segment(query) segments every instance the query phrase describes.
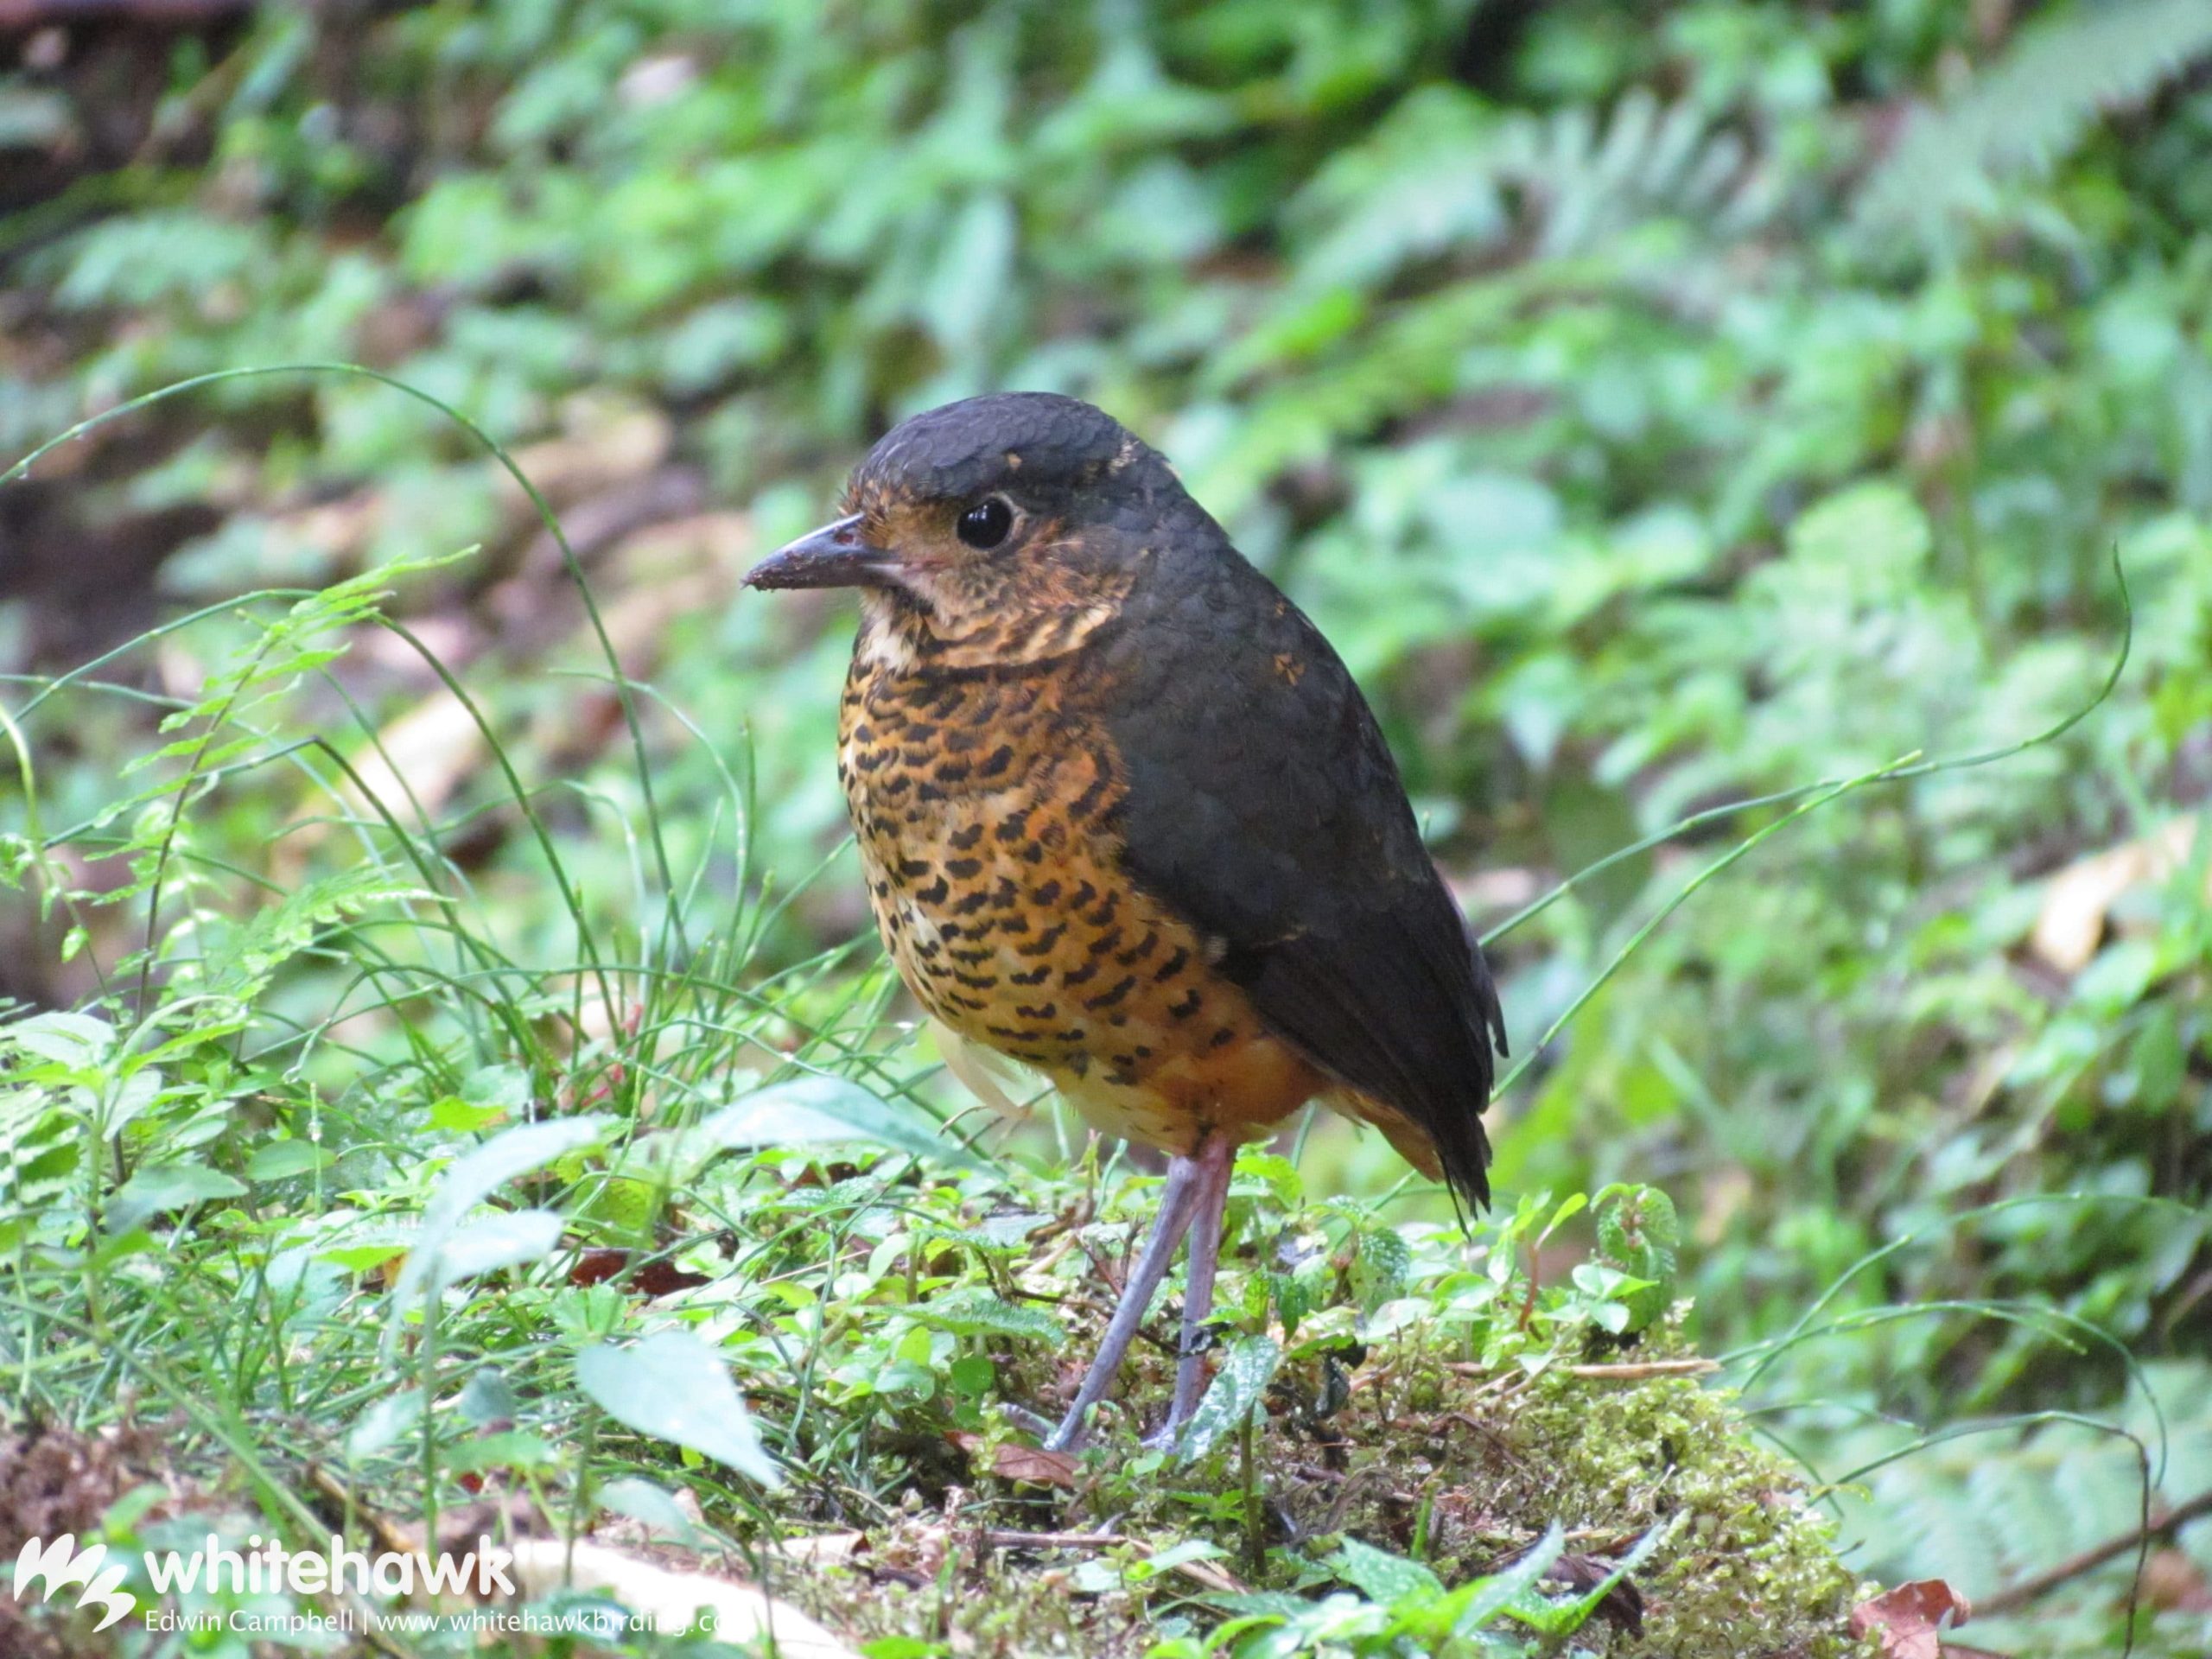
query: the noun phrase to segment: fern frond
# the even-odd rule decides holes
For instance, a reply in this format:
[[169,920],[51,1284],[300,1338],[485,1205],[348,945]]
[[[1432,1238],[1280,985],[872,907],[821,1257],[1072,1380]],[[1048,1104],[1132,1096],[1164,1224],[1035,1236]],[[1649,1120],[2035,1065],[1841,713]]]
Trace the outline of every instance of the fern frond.
[[1543,118],[1528,118],[1511,124],[1502,137],[1493,166],[1500,182],[1516,188],[1538,219],[1535,249],[1539,257],[1559,257],[1579,252],[1641,221],[1659,217],[1694,218],[1710,225],[1742,215],[1728,211],[1741,203],[1748,180],[1746,149],[1734,134],[1713,129],[1705,112],[1688,101],[1666,104],[1639,86],[1623,95],[1602,128],[1588,106],[1574,106]]
[[[1866,1479],[1862,1492],[1842,1496],[1846,1537],[1859,1542],[1853,1567],[1885,1582],[1929,1576],[1942,1578],[1972,1599],[1982,1599],[2132,1530],[2142,1512],[2147,1456],[2153,1508],[2176,1504],[2212,1487],[2212,1366],[2182,1359],[2145,1367],[2146,1396],[2135,1400],[2101,1433],[2080,1418],[1934,1440],[1912,1455],[1885,1462]],[[2054,1656],[2113,1651],[2111,1625],[2134,1564],[2132,1554],[2107,1563],[2044,1599],[2024,1618],[2041,1630],[2043,1643],[2025,1650]],[[2138,1654],[2164,1656],[2176,1650],[2148,1630]],[[1989,1645],[2010,1649],[2014,1625],[1993,1625]],[[1879,1444],[1884,1432],[1870,1433],[1861,1445]]]
[[1866,225],[1930,224],[1949,213],[1985,205],[1997,180],[2042,173],[2072,149],[2100,113],[2139,103],[2212,48],[2212,4],[2206,0],[2135,0],[2099,6],[2026,29],[2003,57],[1976,76],[1962,94],[1942,108],[1923,109],[1913,118],[1886,161],[1871,175],[1859,198],[1859,218]]
[[1728,234],[1747,226],[1751,173],[1745,144],[1691,100],[1664,104],[1645,87],[1629,88],[1605,117],[1590,105],[1498,118],[1459,88],[1427,87],[1403,99],[1363,143],[1345,149],[1309,185],[1294,212],[1311,244],[1299,263],[1300,291],[1340,285],[1372,292],[1385,289],[1410,261],[1436,256],[1490,253],[1516,237],[1539,259],[1573,257],[1650,219],[1678,217]]

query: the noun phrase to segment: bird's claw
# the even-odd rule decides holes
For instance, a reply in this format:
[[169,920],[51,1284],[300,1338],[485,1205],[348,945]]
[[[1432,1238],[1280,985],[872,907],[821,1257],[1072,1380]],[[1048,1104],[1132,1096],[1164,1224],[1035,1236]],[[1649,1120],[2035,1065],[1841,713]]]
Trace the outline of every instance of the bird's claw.
[[1184,1424],[1171,1418],[1141,1440],[1141,1443],[1147,1451],[1166,1452],[1174,1451],[1179,1445]]
[[[1084,1449],[1087,1439],[1086,1427],[1073,1414],[1041,1439],[1042,1450],[1058,1452],[1077,1452]],[[1154,1452],[1172,1452],[1178,1446],[1185,1421],[1171,1417],[1140,1440],[1142,1448]],[[1042,1431],[1046,1421],[1028,1411],[1020,1411],[1014,1420],[1020,1426]]]
[[1036,1414],[1023,1414],[1033,1420],[1039,1432],[1047,1430],[1041,1441],[1042,1450],[1058,1452],[1077,1452],[1084,1449],[1086,1439],[1085,1408],[1080,1406],[1070,1411],[1055,1427]]
[[1027,1433],[1044,1437],[1058,1433],[1053,1421],[1042,1414],[1011,1402],[1001,1402],[998,1408],[1001,1414],[1014,1427]]

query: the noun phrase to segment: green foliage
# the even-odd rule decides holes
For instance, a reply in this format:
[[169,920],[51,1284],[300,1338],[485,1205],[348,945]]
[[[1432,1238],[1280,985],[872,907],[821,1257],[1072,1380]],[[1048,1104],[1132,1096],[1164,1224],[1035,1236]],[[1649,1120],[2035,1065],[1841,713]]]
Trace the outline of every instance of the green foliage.
[[[1924,1447],[1890,1425],[1862,1423],[1839,1434],[1834,1452],[1843,1524],[1847,1529],[1881,1529],[1868,1564],[1878,1571],[1909,1559],[1972,1595],[1984,1595],[2133,1534],[2142,1519],[2146,1494],[2160,1487],[2182,1494],[2212,1491],[2212,1371],[2197,1361],[2149,1365],[2140,1390],[2111,1421],[2087,1421],[2063,1413],[2024,1421],[1960,1425]],[[2128,1548],[2093,1571],[2078,1603],[2044,1604],[1976,1624],[1977,1639],[2031,1651],[2040,1645],[2088,1647],[2100,1638],[2111,1608],[2128,1601],[2137,1552]],[[2137,1626],[2141,1641],[2202,1639],[2202,1609],[2194,1616],[2146,1618]]]
[[2134,0],[2083,10],[2029,26],[1993,71],[1979,78],[1966,94],[1918,118],[1866,189],[1861,208],[1873,220],[1937,221],[1947,212],[1990,206],[1996,182],[2007,174],[2044,172],[2077,144],[2100,111],[2139,104],[2212,48],[2212,16],[2191,0]]
[[1662,1318],[1671,1306],[1678,1281],[1679,1224],[1674,1205],[1662,1190],[1646,1186],[1600,1197],[1596,1222],[1596,1240],[1599,1255],[1611,1266],[1643,1283],[1624,1299],[1629,1319],[1628,1331],[1640,1331]]
[[1541,1628],[1557,1623],[1559,1634],[1572,1634],[1580,1620],[1556,1621],[1558,1609],[1535,1592],[1535,1586],[1560,1553],[1556,1535],[1549,1535],[1504,1573],[1478,1579],[1449,1591],[1426,1568],[1351,1540],[1339,1548],[1335,1564],[1338,1574],[1357,1589],[1360,1596],[1332,1595],[1310,1604],[1287,1598],[1274,1599],[1224,1626],[1205,1649],[1193,1645],[1166,1648],[1165,1659],[1207,1651],[1229,1651],[1242,1659],[1283,1659],[1310,1652],[1343,1652],[1358,1656],[1392,1656],[1414,1651],[1446,1656],[1478,1653],[1519,1654],[1532,1651],[1519,1643],[1479,1635],[1483,1626],[1506,1614]]
[[[1321,1400],[1355,1350],[1448,1331],[1459,1363],[1537,1377],[1662,1349],[1683,1300],[1703,1346],[1741,1356],[1762,1424],[1830,1472],[1922,1442],[1864,1427],[2141,1410],[2131,1363],[2201,1364],[2212,1225],[2212,915],[2202,819],[2212,715],[2212,26],[2196,3],[1430,3],[720,7],[693,0],[285,10],[134,58],[152,124],[133,133],[91,48],[2,73],[0,442],[11,454],[176,378],[302,359],[372,363],[508,442],[568,525],[590,613],[531,502],[467,431],[365,374],[225,378],[90,430],[0,487],[13,794],[4,797],[0,1213],[17,1409],[89,1424],[135,1389],[273,1493],[304,1421],[372,1488],[451,1504],[493,1411],[460,1383],[496,1361],[537,1446],[514,1465],[575,1499],[676,1478],[658,1428],[606,1416],[573,1386],[578,1361],[688,1325],[727,1363],[786,1491],[687,1462],[715,1524],[840,1526],[942,1496],[944,1432],[991,1437],[1085,1330],[1086,1255],[1022,1281],[1077,1198],[1022,1169],[1079,1152],[1051,1116],[987,1156],[968,1144],[860,933],[830,751],[843,622],[733,598],[745,559],[817,518],[862,446],[901,412],[991,385],[1063,387],[1102,401],[1171,453],[1198,493],[1338,643],[1382,714],[1437,854],[1483,924],[1685,814],[1929,754],[2002,748],[2084,704],[2115,652],[2114,550],[2136,594],[2134,657],[2094,717],[2005,765],[1856,788],[1758,843],[1675,909],[1540,1055],[1542,1033],[1701,869],[1783,820],[1777,801],[1609,867],[1497,944],[1521,1075],[1493,1118],[1503,1206],[1467,1260],[1382,1147],[1327,1128],[1239,1170],[1230,1224],[1257,1255],[1223,1288],[1229,1336]],[[2051,1427],[1927,1446],[1841,1495],[1854,1567],[1915,1573],[1969,1529],[1973,1471],[2015,1511],[2039,1471],[2090,1458]],[[2010,1582],[2116,1528],[2123,1453],[1980,1556]],[[1226,1561],[1247,1542],[1234,1432],[1190,1466],[1176,1512]],[[2095,1578],[1991,1646],[2111,1651],[2113,1586]],[[1354,1643],[1419,1642],[1424,1581],[1394,1594],[1301,1581]],[[590,1118],[606,1133],[434,1211],[505,1132]],[[1084,1241],[1109,1258],[1143,1220],[1147,1187],[1105,1171]],[[995,1629],[1066,1630],[1069,1610],[1011,1571]],[[1451,1586],[1496,1580],[1497,1540],[1451,1569],[1378,1529],[1370,1541]],[[2172,1608],[2139,1620],[2139,1652],[2203,1645]],[[660,1271],[712,1279],[667,1307],[632,1287]],[[588,1250],[626,1251],[615,1279],[569,1278]],[[1278,1605],[1251,1641],[1306,1642]],[[1573,1642],[1489,1621],[1483,1642]]]
[[687,1333],[671,1330],[650,1334],[632,1347],[600,1344],[577,1356],[576,1379],[579,1389],[612,1418],[639,1432],[688,1447],[771,1487],[779,1483],[778,1469],[761,1449],[744,1406],[715,1352]]
[[1185,1428],[1178,1448],[1182,1458],[1191,1461],[1206,1455],[1226,1433],[1235,1432],[1250,1422],[1281,1363],[1283,1351],[1266,1335],[1249,1335],[1236,1338],[1223,1353],[1213,1380]]

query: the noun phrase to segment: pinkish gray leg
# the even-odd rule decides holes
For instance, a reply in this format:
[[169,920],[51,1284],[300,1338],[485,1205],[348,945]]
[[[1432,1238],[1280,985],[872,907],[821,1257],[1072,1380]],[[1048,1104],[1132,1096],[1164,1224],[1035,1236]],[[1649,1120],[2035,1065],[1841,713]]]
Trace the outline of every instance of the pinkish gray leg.
[[1198,1160],[1177,1155],[1169,1160],[1158,1217],[1149,1241],[1128,1278],[1095,1358],[1066,1416],[1045,1443],[1048,1450],[1069,1450],[1080,1445],[1087,1412],[1104,1396],[1192,1221],[1193,1206],[1204,1179]]

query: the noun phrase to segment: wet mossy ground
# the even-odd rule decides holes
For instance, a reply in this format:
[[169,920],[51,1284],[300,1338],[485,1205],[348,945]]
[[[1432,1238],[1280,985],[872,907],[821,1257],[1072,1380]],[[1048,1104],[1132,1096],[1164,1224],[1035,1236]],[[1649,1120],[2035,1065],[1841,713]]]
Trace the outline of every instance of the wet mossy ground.
[[[1448,1586],[1503,1568],[1555,1526],[1564,1534],[1566,1577],[1587,1588],[1656,1528],[1661,1539],[1581,1632],[1544,1651],[1678,1659],[1830,1659],[1878,1651],[1847,1633],[1847,1612],[1865,1590],[1834,1554],[1832,1527],[1783,1461],[1758,1441],[1723,1389],[1665,1368],[1685,1357],[1663,1329],[1604,1367],[1480,1370],[1418,1327],[1400,1332],[1347,1375],[1319,1359],[1287,1364],[1274,1382],[1248,1472],[1236,1440],[1188,1466],[1141,1445],[1125,1418],[1102,1427],[1067,1489],[986,1474],[995,1446],[1027,1443],[1010,1429],[970,1451],[965,1484],[909,1492],[897,1522],[868,1532],[842,1565],[810,1564],[785,1572],[776,1589],[860,1644],[891,1635],[939,1643],[960,1656],[1137,1655],[1173,1635],[1202,1635],[1247,1591],[1327,1592],[1326,1558],[1348,1537],[1423,1563]],[[1133,1368],[1125,1397],[1138,1405],[1164,1397],[1165,1362],[1154,1355]],[[1195,1537],[1221,1552],[1187,1568],[1147,1573],[1154,1555]],[[1046,1545],[1054,1534],[1121,1541]],[[1321,1417],[1314,1403],[1334,1395],[1339,1408]]]

